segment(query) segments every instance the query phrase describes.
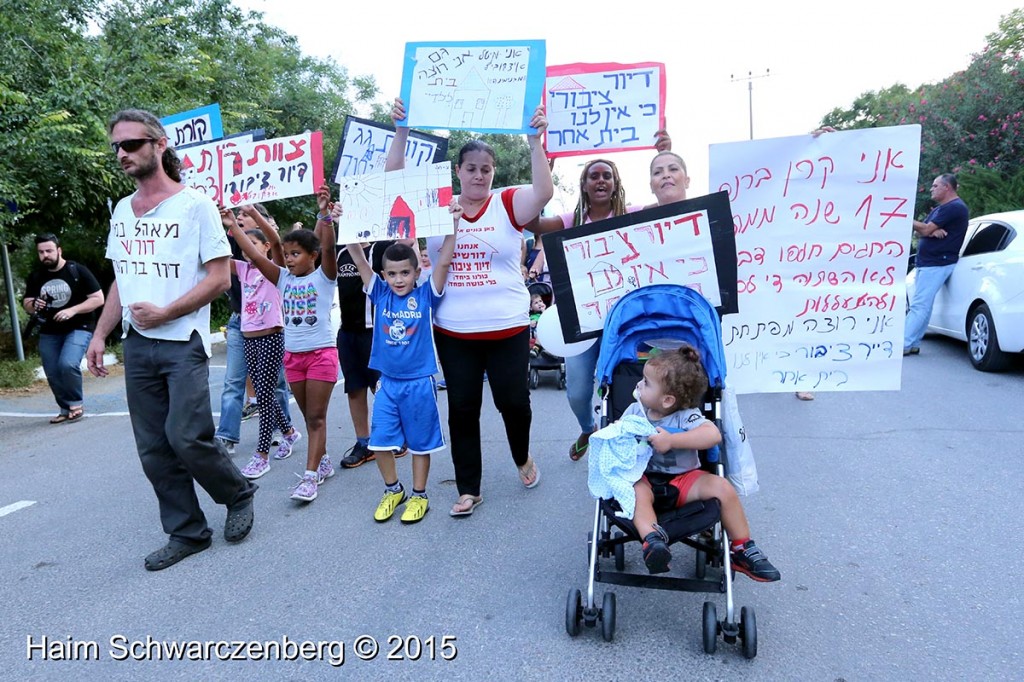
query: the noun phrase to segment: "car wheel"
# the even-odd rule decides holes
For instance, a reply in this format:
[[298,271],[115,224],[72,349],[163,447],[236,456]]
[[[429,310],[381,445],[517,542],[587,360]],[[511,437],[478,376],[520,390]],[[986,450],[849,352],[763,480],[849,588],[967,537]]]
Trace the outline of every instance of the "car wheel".
[[986,304],[981,304],[972,310],[968,317],[966,333],[968,339],[970,360],[976,369],[987,372],[996,372],[1005,369],[1009,363],[1009,355],[999,349],[998,338],[990,310]]

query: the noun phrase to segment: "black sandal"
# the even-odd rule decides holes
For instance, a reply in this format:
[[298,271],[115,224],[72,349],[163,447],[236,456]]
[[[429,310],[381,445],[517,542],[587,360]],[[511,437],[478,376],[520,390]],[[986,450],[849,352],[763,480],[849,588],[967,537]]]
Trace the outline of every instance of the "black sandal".
[[152,571],[163,570],[194,554],[198,553],[210,547],[213,542],[208,538],[203,542],[196,544],[189,544],[174,540],[170,540],[165,546],[149,554],[145,559],[145,569]]

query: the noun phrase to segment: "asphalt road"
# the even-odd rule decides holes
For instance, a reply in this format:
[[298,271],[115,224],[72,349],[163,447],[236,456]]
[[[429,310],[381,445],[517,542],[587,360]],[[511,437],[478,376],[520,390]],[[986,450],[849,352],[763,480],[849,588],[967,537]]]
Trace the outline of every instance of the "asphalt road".
[[[163,543],[154,495],[138,464],[119,379],[87,380],[87,418],[80,423],[51,427],[46,419],[56,412],[48,394],[0,397],[0,680],[285,679],[473,679],[723,679],[768,680],[1019,679],[1022,639],[1014,616],[1020,606],[1015,548],[1022,531],[1020,513],[1023,368],[995,376],[971,369],[962,344],[929,337],[920,356],[906,359],[900,392],[823,394],[804,404],[790,394],[741,396],[740,404],[757,460],[762,491],[744,500],[755,538],[784,574],[781,583],[766,585],[737,577],[736,603],[756,608],[760,654],[751,661],[723,642],[710,657],[701,648],[701,606],[707,595],[597,585],[618,594],[616,641],[607,644],[595,629],[571,639],[564,630],[565,594],[586,584],[585,544],[594,508],[586,488],[586,460],[573,464],[565,454],[577,430],[564,396],[548,375],[534,394],[533,448],[543,479],[534,491],[521,487],[505,443],[503,426],[491,403],[484,404],[484,503],[471,518],[451,519],[446,512],[456,496],[448,454],[434,457],[431,478],[432,511],[419,525],[376,524],[371,517],[382,488],[374,465],[338,472],[311,505],[299,506],[287,498],[305,448],[260,480],[255,529],[244,543],[229,546],[220,536],[225,512],[199,492],[216,535],[213,548],[160,573],[143,571],[142,557]],[[160,645],[196,641],[276,642],[299,660],[156,660]],[[331,405],[328,449],[338,456],[354,440],[340,386]],[[210,377],[216,406],[223,360],[215,355]],[[643,570],[638,546],[627,547],[626,565]],[[259,655],[259,650],[224,648],[202,655]],[[255,444],[256,422],[243,424],[243,447]],[[693,562],[681,548],[673,568],[682,574]],[[380,646],[373,661],[356,658],[372,640]],[[399,471],[408,480],[408,459],[399,461]],[[235,460],[241,467],[247,458],[242,446]],[[59,653],[79,660],[51,660]]]

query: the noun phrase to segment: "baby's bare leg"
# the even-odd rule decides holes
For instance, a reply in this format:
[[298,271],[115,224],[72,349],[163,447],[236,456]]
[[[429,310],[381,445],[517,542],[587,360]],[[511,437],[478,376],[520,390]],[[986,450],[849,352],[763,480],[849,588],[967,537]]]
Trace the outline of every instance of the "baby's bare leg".
[[750,537],[750,529],[741,502],[732,485],[725,478],[712,474],[706,473],[697,479],[688,492],[686,502],[716,498],[720,501],[722,524],[729,536],[730,540],[745,539]]
[[657,520],[653,505],[654,499],[652,488],[646,479],[642,478],[634,484],[636,499],[633,521],[640,538],[644,538],[653,531]]

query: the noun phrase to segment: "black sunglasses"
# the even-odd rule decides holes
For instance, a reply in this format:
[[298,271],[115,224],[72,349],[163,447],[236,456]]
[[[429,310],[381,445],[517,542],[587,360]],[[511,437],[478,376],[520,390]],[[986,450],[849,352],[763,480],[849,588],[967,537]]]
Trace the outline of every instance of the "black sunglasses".
[[132,153],[138,151],[144,144],[157,142],[152,138],[142,138],[140,139],[130,139],[111,143],[111,147],[114,153],[117,154],[121,148],[128,153]]

